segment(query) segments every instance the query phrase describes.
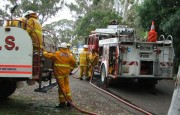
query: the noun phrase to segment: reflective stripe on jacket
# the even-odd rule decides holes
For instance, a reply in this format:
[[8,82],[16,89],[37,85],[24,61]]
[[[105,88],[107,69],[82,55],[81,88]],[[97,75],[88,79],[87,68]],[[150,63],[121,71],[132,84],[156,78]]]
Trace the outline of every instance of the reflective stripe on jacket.
[[66,64],[55,64],[55,66],[64,67],[70,67],[70,65]]
[[60,48],[60,50],[55,52],[56,53],[43,53],[46,58],[50,58],[53,59],[55,64],[54,65],[54,73],[58,76],[64,76],[69,74],[70,72],[70,67],[75,67],[76,63],[76,60],[72,57],[73,56],[69,54],[66,48]]

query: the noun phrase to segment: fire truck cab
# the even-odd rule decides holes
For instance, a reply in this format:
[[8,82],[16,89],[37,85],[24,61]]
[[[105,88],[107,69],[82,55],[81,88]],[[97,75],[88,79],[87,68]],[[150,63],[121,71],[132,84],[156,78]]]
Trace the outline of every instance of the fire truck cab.
[[167,79],[172,79],[173,77],[173,62],[174,56],[173,43],[173,39],[171,35],[169,35],[166,39],[162,34],[159,38],[157,42],[148,42],[145,40],[141,40],[136,37],[134,28],[130,28],[112,23],[111,24],[106,27],[108,28],[99,28],[92,31],[88,38],[87,43],[89,46],[90,51],[93,47],[94,47],[99,55],[99,63],[95,69],[95,71],[99,72],[101,76],[101,80],[104,85],[107,86],[110,84],[111,79],[121,78],[130,79],[137,79],[138,83],[140,84],[154,86],[158,83],[158,80]]

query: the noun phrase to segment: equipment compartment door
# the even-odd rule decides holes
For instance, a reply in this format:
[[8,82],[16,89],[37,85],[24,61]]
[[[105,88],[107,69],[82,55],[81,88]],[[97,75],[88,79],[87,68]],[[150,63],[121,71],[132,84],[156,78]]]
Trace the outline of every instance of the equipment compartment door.
[[153,75],[153,65],[154,65],[153,61],[140,61],[140,75]]

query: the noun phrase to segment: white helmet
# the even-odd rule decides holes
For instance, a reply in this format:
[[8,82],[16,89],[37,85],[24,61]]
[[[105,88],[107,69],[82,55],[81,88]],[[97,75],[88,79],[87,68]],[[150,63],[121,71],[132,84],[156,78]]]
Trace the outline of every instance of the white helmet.
[[25,17],[31,14],[36,14],[34,11],[30,10],[28,10],[24,15],[23,17]]
[[64,43],[61,43],[60,48],[67,48],[67,46],[66,42],[62,42]]
[[83,48],[88,48],[88,45],[84,45]]
[[60,44],[59,45],[58,43],[57,48],[60,48]]
[[69,43],[68,42],[67,47],[71,47],[71,44]]

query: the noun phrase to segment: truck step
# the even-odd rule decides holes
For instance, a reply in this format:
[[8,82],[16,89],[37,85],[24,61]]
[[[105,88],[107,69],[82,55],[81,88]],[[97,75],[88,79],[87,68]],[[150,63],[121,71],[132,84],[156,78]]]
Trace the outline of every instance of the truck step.
[[54,83],[44,86],[41,88],[34,89],[35,92],[40,92],[47,93],[47,91],[48,91],[54,87],[57,86],[57,82],[54,82]]

